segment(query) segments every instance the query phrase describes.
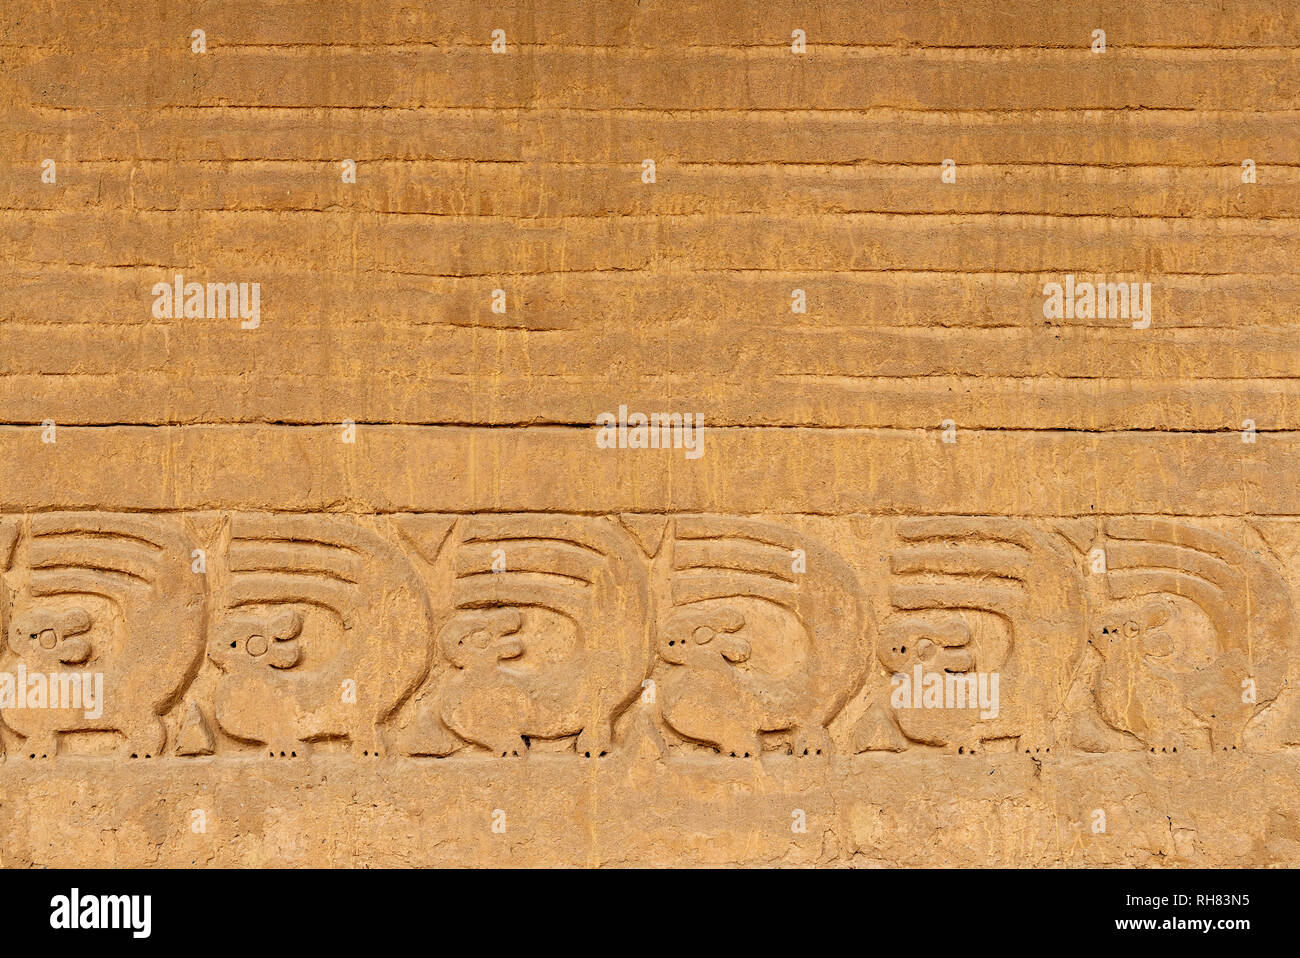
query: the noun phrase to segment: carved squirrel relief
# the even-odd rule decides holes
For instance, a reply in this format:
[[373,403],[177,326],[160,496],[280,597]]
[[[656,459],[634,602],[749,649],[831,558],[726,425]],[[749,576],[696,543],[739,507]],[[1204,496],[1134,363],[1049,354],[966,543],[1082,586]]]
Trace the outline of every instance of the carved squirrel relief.
[[8,755],[42,759],[80,751],[88,735],[130,757],[254,754],[292,760],[324,748],[356,755],[523,757],[538,750],[598,759],[616,754],[702,753],[749,760],[774,751],[800,756],[912,749],[956,752],[1280,748],[1296,745],[1294,571],[1246,521],[1154,518],[840,517],[515,513],[455,515],[126,514],[53,512],[0,518],[0,719]]

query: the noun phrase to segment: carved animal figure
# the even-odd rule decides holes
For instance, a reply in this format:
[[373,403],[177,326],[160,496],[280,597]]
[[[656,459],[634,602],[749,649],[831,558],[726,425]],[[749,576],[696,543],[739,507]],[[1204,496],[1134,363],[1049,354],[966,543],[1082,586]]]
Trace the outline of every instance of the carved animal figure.
[[665,723],[683,738],[716,747],[726,755],[757,757],[763,749],[761,733],[788,732],[795,755],[829,752],[827,726],[863,682],[873,643],[855,574],[842,560],[820,543],[791,529],[758,520],[707,516],[677,518],[673,538],[662,557],[670,604],[660,624],[657,649],[663,667],[656,671],[660,709]]
[[231,519],[231,539],[225,555],[223,610],[213,625],[208,656],[222,672],[215,700],[215,718],[222,731],[239,740],[263,744],[272,756],[305,756],[315,741],[347,739],[353,750],[372,757],[384,753],[383,725],[426,677],[430,660],[428,611],[424,591],[404,555],[389,541],[352,520],[328,516],[274,516],[240,515]]
[[1208,744],[1215,749],[1239,746],[1247,722],[1281,692],[1296,632],[1289,588],[1265,552],[1246,546],[1221,533],[1178,520],[1117,518],[1105,525],[1107,601],[1095,612],[1090,641],[1104,659],[1095,679],[1093,693],[1100,717],[1115,729],[1132,734],[1147,747],[1170,750]]
[[893,707],[893,717],[905,736],[912,741],[967,750],[993,739],[1018,738],[1018,747],[1032,752],[1052,747],[1052,721],[1062,708],[1085,646],[1087,604],[1079,558],[1064,535],[1019,519],[992,517],[920,517],[902,520],[897,527],[898,544],[891,554],[890,600],[895,610],[882,629],[879,660],[894,676],[912,676],[919,664],[923,674],[953,675],[978,680],[983,672],[987,688],[997,673],[997,709]]
[[500,515],[469,518],[459,524],[447,568],[454,608],[439,633],[438,644],[451,667],[440,679],[434,700],[440,721],[464,741],[487,748],[497,755],[526,756],[526,740],[574,737],[578,754],[598,758],[612,749],[613,722],[639,693],[651,662],[645,561],[622,529],[606,518],[545,515]]
[[62,734],[85,731],[114,731],[124,736],[123,755],[149,758],[161,753],[167,736],[161,718],[174,705],[195,675],[201,660],[206,619],[206,578],[191,571],[192,542],[182,533],[178,520],[164,517],[97,513],[51,513],[34,516],[21,542],[12,575],[15,579],[4,669],[11,672],[21,663],[28,672],[102,674],[103,702],[81,707],[0,709],[5,724],[25,738],[24,753],[31,757],[54,757]]

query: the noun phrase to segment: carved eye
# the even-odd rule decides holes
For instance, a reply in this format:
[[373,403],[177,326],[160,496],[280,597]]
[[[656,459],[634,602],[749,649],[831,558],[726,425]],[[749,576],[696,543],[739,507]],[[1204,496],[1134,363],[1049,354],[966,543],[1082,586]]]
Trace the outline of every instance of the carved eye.
[[260,635],[253,635],[247,641],[247,650],[250,655],[258,658],[267,652],[269,646],[265,637]]

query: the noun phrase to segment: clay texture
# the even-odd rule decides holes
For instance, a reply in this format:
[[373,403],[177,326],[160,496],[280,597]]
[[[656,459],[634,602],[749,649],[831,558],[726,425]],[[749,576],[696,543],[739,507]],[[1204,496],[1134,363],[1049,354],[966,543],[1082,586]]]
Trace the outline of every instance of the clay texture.
[[1299,482],[1300,7],[1290,0],[1125,3],[610,0],[427,3],[219,0],[198,5],[12,0],[0,17],[0,865],[651,865],[1300,865],[1300,486]]

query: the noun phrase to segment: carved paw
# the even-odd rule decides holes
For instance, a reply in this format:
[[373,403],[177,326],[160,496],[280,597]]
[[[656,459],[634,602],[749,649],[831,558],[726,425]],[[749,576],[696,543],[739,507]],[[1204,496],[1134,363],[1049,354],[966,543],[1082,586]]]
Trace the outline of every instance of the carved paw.
[[1051,754],[1056,743],[1053,736],[1048,729],[1028,729],[1017,737],[1017,748],[1020,753],[1035,756]]
[[794,730],[791,748],[794,755],[800,757],[809,757],[829,755],[831,750],[830,739],[827,730],[820,726],[804,726]]
[[131,724],[121,729],[126,739],[121,752],[131,759],[149,759],[160,756],[166,742],[166,730],[160,718],[152,717],[136,720],[139,724]]
[[529,754],[529,750],[521,735],[496,742],[491,748],[492,753],[498,758],[513,758],[526,759]]
[[1244,744],[1243,727],[1246,722],[1232,723],[1212,721],[1210,728],[1210,748],[1215,751],[1229,751],[1236,750]]
[[741,759],[757,759],[761,756],[762,746],[756,734],[751,735],[735,735],[718,744],[718,750],[725,757]]
[[588,758],[602,758],[608,755],[612,747],[610,729],[603,723],[599,723],[584,729],[578,736],[576,742],[576,750],[579,755]]
[[268,750],[268,756],[272,758],[284,758],[288,759],[305,758],[310,754],[310,747],[306,742],[293,741],[289,742],[270,743],[266,746]]
[[1146,744],[1149,752],[1157,754],[1171,754],[1185,752],[1190,750],[1187,740],[1181,733],[1173,732],[1162,732],[1160,733],[1146,736]]
[[39,759],[51,759],[56,756],[58,747],[57,736],[53,735],[46,736],[32,736],[25,740],[22,754],[30,760]]

